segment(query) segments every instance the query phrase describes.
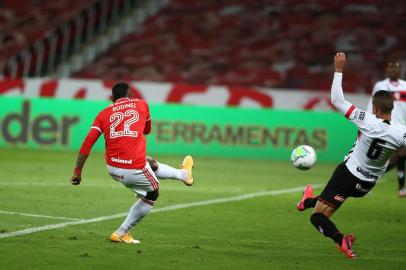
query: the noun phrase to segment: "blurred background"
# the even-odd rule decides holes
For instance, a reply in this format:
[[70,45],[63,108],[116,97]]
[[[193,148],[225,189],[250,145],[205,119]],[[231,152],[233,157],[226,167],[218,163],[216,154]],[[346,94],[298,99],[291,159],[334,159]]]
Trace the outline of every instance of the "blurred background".
[[[346,98],[362,109],[366,108],[375,82],[385,79],[388,59],[397,59],[404,67],[406,58],[406,0],[137,0],[0,0],[0,269],[127,269],[130,264],[142,269],[286,269],[370,269],[404,269],[406,264],[405,201],[398,198],[395,171],[384,175],[371,195],[359,200],[349,200],[334,219],[345,232],[355,232],[358,239],[356,250],[361,259],[350,263],[337,253],[332,243],[321,238],[309,223],[309,215],[297,213],[295,207],[305,184],[313,183],[317,193],[351,148],[357,136],[357,129],[330,104],[330,88],[333,75],[332,59],[337,50],[345,52],[348,59],[343,81]],[[73,187],[70,182],[78,151],[96,115],[110,104],[111,87],[120,80],[130,84],[134,97],[144,99],[149,103],[152,119],[152,132],[147,137],[147,153],[161,162],[177,167],[188,153],[195,159],[194,177],[196,182],[191,189],[175,181],[161,181],[161,194],[155,211],[133,234],[144,243],[135,247],[111,245],[107,239],[134,201],[134,196],[109,177],[104,168],[104,138],[99,138],[84,168],[82,185]],[[309,171],[297,170],[290,162],[291,150],[300,145],[311,145],[317,153],[317,165]],[[399,89],[401,102],[406,101],[406,89]],[[405,70],[400,70],[400,78],[405,78]]]
[[[245,0],[208,0],[204,1],[182,0],[98,0],[88,1],[6,0],[0,2],[0,69],[2,76],[0,83],[0,95],[9,97],[36,98],[51,98],[67,100],[109,100],[111,86],[118,81],[130,82],[135,96],[146,99],[150,104],[177,104],[223,108],[258,108],[258,117],[264,124],[275,116],[259,117],[266,109],[295,111],[297,119],[302,117],[301,111],[334,111],[328,99],[332,75],[332,57],[337,50],[346,52],[349,59],[344,81],[344,88],[348,99],[365,109],[374,83],[385,78],[385,67],[388,59],[398,59],[404,64],[406,35],[405,31],[406,5],[402,1],[364,0],[315,1]],[[278,136],[275,126],[268,130],[271,135],[259,131],[261,146],[279,148],[274,142]],[[305,117],[302,121],[283,122],[285,128],[309,127],[312,120]],[[18,123],[11,119],[3,128],[19,137]],[[80,116],[88,125],[98,108]],[[325,130],[325,147],[332,145],[330,135],[339,131]],[[330,115],[305,132],[313,134],[316,127],[323,128]],[[230,116],[219,129],[229,122],[241,121],[251,123],[238,116]],[[327,150],[308,139],[295,142],[306,142],[322,151]],[[285,140],[280,147],[290,149],[296,144]],[[182,110],[205,113],[204,109],[194,107]],[[53,125],[45,122],[39,125],[45,130]],[[230,143],[240,148],[238,138]],[[239,136],[238,127],[231,136]],[[291,136],[285,129],[281,136]],[[341,145],[327,151],[343,149]],[[186,127],[186,133],[192,133],[190,127]],[[230,151],[236,150],[227,142]],[[197,142],[192,138],[188,143]]]

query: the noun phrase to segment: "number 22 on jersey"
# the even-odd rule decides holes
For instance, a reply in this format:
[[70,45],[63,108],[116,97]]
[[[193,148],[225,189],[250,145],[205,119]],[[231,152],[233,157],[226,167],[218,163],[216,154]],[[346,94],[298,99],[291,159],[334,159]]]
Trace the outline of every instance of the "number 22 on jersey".
[[[117,112],[113,113],[110,117],[110,138],[116,138],[125,136],[132,137],[138,137],[138,132],[134,130],[131,130],[131,126],[138,121],[139,121],[139,113],[135,110],[128,110],[123,113],[124,112]],[[120,124],[123,120],[124,122],[124,126],[123,130],[117,130],[117,128]]]

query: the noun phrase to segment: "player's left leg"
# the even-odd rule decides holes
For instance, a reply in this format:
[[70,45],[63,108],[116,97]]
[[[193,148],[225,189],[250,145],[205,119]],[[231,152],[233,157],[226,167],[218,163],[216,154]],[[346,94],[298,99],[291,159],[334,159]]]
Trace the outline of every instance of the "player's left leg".
[[159,195],[159,191],[158,189],[147,193],[145,197],[140,198],[137,202],[133,204],[125,220],[115,232],[111,235],[111,240],[115,242],[136,243],[140,243],[140,241],[133,239],[129,231],[135,226],[141,222],[144,217],[148,214],[153,207]]
[[334,223],[330,218],[333,215],[337,208],[333,207],[333,205],[329,205],[319,200],[316,204],[313,213],[310,218],[311,222],[316,229],[325,236],[332,239],[337,245],[344,254],[349,258],[356,258],[356,254],[352,248],[352,246],[355,241],[355,236],[352,234],[345,235],[340,232]]
[[163,180],[167,179],[178,180],[183,182],[190,187],[193,183],[192,170],[194,162],[192,156],[186,156],[183,161],[181,169],[177,169],[172,167],[168,165],[157,161],[151,157],[147,156],[147,161],[150,165],[158,179],[162,179]]
[[[341,163],[336,168],[326,186],[318,197],[313,197],[312,192],[305,189],[305,194],[308,193],[308,196],[303,196],[302,200],[304,209],[311,207],[315,207],[310,218],[310,221],[317,230],[325,236],[331,238],[339,246],[341,251],[345,253],[348,257],[353,258],[356,256],[352,249],[352,243],[354,239],[352,235],[345,236],[339,231],[334,223],[330,219],[334,212],[338,209],[348,196],[350,190],[351,192],[354,185],[353,176],[349,171],[345,164],[346,163]],[[299,206],[297,210],[301,210]]]
[[107,166],[110,174],[114,179],[122,183],[126,187],[135,192],[135,193],[141,198],[135,202],[131,208],[125,220],[115,232],[113,232],[110,238],[113,242],[137,244],[141,242],[134,239],[129,232],[133,227],[140,223],[145,216],[150,212],[159,196],[159,183],[149,164],[147,163],[144,169],[136,170],[124,169]]

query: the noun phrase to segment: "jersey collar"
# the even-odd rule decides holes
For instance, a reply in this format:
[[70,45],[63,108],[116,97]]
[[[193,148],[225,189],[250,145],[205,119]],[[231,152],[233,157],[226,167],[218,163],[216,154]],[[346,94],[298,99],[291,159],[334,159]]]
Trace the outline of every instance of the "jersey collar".
[[130,100],[130,98],[126,97],[121,98],[117,99],[114,103],[120,102],[124,100]]
[[390,121],[386,120],[383,120],[383,122],[389,125],[391,124]]

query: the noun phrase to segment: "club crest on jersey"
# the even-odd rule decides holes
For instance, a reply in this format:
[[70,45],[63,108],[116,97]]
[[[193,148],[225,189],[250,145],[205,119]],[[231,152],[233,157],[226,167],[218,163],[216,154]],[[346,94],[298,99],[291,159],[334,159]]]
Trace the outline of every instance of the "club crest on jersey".
[[345,198],[339,195],[335,195],[334,198],[334,200],[341,202],[342,202],[346,199]]

